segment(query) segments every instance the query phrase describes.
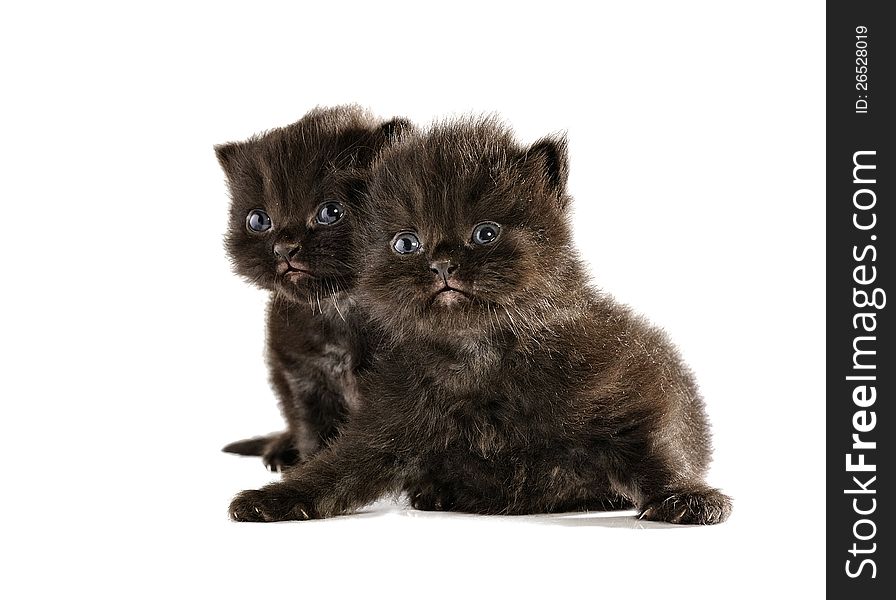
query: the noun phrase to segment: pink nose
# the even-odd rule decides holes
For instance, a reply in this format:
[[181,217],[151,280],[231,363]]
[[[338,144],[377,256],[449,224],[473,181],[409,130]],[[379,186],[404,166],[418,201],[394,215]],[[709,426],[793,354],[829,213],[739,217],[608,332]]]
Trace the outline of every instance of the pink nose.
[[301,245],[293,242],[279,242],[274,245],[273,250],[274,255],[287,261],[301,250]]
[[438,260],[430,263],[430,271],[437,275],[439,275],[442,279],[447,281],[448,277],[454,273],[457,270],[458,266],[449,260]]

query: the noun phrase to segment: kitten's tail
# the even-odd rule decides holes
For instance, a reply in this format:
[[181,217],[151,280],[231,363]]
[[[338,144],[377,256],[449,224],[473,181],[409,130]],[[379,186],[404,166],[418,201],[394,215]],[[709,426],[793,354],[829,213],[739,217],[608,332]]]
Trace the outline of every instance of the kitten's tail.
[[279,438],[282,436],[282,433],[274,433],[263,436],[260,436],[236,441],[229,444],[222,448],[223,452],[247,456],[263,456],[268,448]]

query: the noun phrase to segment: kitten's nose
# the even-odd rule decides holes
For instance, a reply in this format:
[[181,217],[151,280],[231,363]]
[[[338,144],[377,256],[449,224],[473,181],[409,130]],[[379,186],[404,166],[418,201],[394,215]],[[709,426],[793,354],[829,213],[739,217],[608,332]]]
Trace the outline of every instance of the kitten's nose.
[[274,244],[273,248],[273,252],[275,256],[288,261],[292,257],[301,250],[301,245],[296,242],[279,242]]
[[443,280],[447,281],[448,277],[454,273],[459,267],[450,260],[437,260],[430,263],[430,271],[437,275],[441,276]]

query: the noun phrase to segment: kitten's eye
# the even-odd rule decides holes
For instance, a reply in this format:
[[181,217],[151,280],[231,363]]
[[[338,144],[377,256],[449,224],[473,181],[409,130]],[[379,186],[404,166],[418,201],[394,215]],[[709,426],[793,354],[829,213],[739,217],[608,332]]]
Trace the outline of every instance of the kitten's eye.
[[477,225],[474,229],[472,235],[472,241],[477,244],[482,245],[493,242],[499,236],[501,227],[500,225],[494,222],[484,222]]
[[422,247],[419,240],[415,234],[411,232],[400,232],[394,237],[392,246],[394,250],[400,254],[408,254],[416,252]]
[[319,207],[316,217],[317,224],[327,225],[331,225],[343,218],[345,211],[342,205],[337,202],[328,202]]
[[247,228],[255,232],[261,233],[269,230],[272,226],[272,221],[265,211],[258,209],[254,209],[248,213],[247,220],[246,219]]

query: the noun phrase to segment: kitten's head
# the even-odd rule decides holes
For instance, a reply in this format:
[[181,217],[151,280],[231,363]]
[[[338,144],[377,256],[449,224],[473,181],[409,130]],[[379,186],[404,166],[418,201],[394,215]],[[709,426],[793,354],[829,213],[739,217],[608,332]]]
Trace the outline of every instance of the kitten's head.
[[483,333],[531,329],[568,301],[570,288],[580,285],[580,269],[567,222],[567,155],[564,137],[547,137],[526,148],[516,142],[509,130],[494,119],[471,119],[434,125],[427,133],[410,136],[383,152],[372,168],[368,191],[370,215],[364,223],[360,288],[373,315],[393,330],[420,334]]
[[244,141],[216,146],[215,151],[228,180],[232,200],[226,246],[236,272],[259,287],[280,293],[290,299],[301,302],[349,288],[354,284],[357,269],[352,264],[354,235],[353,231],[367,168],[380,149],[411,124],[401,119],[383,122],[356,106],[314,109],[293,125],[272,130]]

